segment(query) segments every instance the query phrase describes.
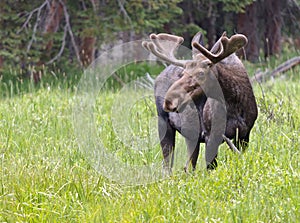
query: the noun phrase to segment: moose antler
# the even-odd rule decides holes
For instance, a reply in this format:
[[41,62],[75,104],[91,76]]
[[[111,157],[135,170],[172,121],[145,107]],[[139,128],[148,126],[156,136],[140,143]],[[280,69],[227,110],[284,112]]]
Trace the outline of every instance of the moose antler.
[[[223,33],[219,39],[213,46],[210,51],[211,53],[215,54],[219,52],[220,52],[220,51],[223,47],[221,41],[222,37],[226,36],[226,31],[224,32]],[[193,45],[193,40],[192,43]]]
[[[245,36],[241,34],[237,34],[233,35],[229,40],[227,36],[225,32],[224,32],[220,39],[219,39],[213,47],[211,51],[208,50],[199,44],[200,43],[194,42],[193,41],[192,46],[199,50],[202,54],[214,63],[214,64],[219,62],[220,61],[238,50],[247,44],[248,40],[247,40],[246,36]],[[216,53],[214,52],[217,51]]]
[[187,61],[185,60],[179,60],[175,58],[174,54],[177,49],[179,46],[184,40],[183,38],[178,36],[162,33],[157,35],[155,34],[151,34],[150,36],[151,42],[143,41],[142,44],[147,50],[151,52],[158,57],[165,61],[170,63],[184,68]]
[[[162,33],[157,35],[152,33],[150,36],[151,42],[143,41],[142,43],[143,47],[144,47],[158,57],[167,62],[185,68],[186,64],[189,60],[179,60],[174,56],[175,52],[184,39],[181,37],[168,34]],[[236,34],[229,38],[226,35],[225,31],[220,38],[215,44],[210,51],[194,40],[191,45],[198,50],[207,58],[213,63],[215,64],[227,57],[241,48],[246,45],[248,41],[245,35],[240,34]]]

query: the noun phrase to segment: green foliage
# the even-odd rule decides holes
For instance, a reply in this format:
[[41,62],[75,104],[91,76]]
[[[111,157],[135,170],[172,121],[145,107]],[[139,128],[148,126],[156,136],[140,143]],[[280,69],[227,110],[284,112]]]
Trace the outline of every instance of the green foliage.
[[[67,33],[64,40],[64,28],[66,24],[65,16],[63,15],[56,33],[44,33],[45,21],[49,10],[47,6],[40,8],[44,2],[51,4],[55,0],[47,1],[34,0],[29,3],[22,0],[18,1],[4,0],[0,4],[0,56],[4,61],[4,65],[0,69],[1,75],[10,73],[10,68],[14,67],[21,78],[31,75],[32,70],[41,71],[45,69],[41,64],[52,70],[58,67],[65,69],[81,68],[77,60],[73,44],[70,37],[70,30],[74,35],[75,45],[80,49],[84,37],[96,37],[96,49],[107,49],[117,40],[128,41],[143,38],[151,32],[166,32],[182,36],[188,41],[196,32],[201,31],[205,34],[209,27],[216,31],[210,31],[211,39],[220,34],[225,30],[230,34],[236,31],[235,27],[234,14],[243,11],[247,5],[251,4],[255,0],[173,0],[169,1],[155,0],[146,1],[142,0],[93,1],[87,0],[65,0],[66,9],[70,17],[70,29]],[[299,32],[297,20],[299,12],[296,7],[289,7],[283,14],[286,24],[283,30],[288,37],[291,33],[296,36]],[[65,44],[64,51],[54,64],[46,64],[57,55],[61,49],[63,43]],[[47,50],[46,45],[52,43],[51,50]],[[214,22],[210,24],[211,18]]]
[[130,26],[127,28],[132,28],[138,32],[136,33],[148,32],[152,30],[156,30],[161,29],[164,24],[166,24],[181,14],[182,10],[176,5],[182,0],[160,1],[145,1],[139,0],[141,1],[132,0],[134,1],[126,1],[125,8],[128,13],[129,18],[125,18],[125,20],[130,18],[129,23]]
[[19,16],[13,11],[17,9],[15,8],[13,3],[11,6],[7,4],[7,1],[1,1],[0,6],[0,56],[1,56],[7,60],[15,63],[19,63],[25,55],[25,53],[18,48],[20,47],[24,44],[23,39],[24,36],[18,35],[17,34],[17,30],[21,24],[18,22]]
[[[46,6],[40,10],[40,14],[38,17],[38,10],[31,14],[29,13],[34,9],[36,9],[40,6],[41,2],[36,0],[37,1],[31,1],[31,4],[28,4],[24,1],[2,1],[0,4],[1,7],[0,12],[0,55],[3,56],[5,64],[4,65],[8,67],[11,66],[16,67],[18,71],[21,67],[24,71],[31,66],[42,60],[46,62],[52,58],[57,53],[55,49],[59,49],[59,46],[55,45],[59,40],[59,44],[61,43],[62,33],[56,33],[52,35],[42,35],[43,29],[41,23],[41,19],[45,17],[45,12]],[[45,52],[45,45],[50,40],[54,41],[54,48],[53,52]],[[27,18],[31,15],[31,19],[27,21]]]
[[244,12],[246,6],[251,4],[257,0],[214,0],[223,3],[223,10],[226,12]]
[[[76,58],[74,54],[73,44],[68,37],[63,40],[64,32],[64,27],[66,23],[64,14],[61,20],[57,33],[44,33],[45,19],[47,16],[48,10],[47,6],[41,8],[42,2],[35,0],[29,5],[24,1],[2,1],[0,4],[1,8],[0,15],[0,54],[5,62],[4,66],[22,67],[25,72],[29,71],[33,68],[37,71],[43,69],[39,64],[45,64],[57,55],[61,48],[63,41],[66,41],[63,54],[56,62],[56,66],[64,66],[67,64],[78,67]],[[74,1],[68,0],[66,3],[66,8],[70,18],[70,25],[78,48],[80,49],[81,39],[85,37],[96,37],[98,42],[99,47],[107,43],[111,43],[125,33],[133,33],[137,35],[157,30],[163,30],[162,27],[171,20],[182,13],[181,9],[176,5],[180,0],[167,1],[100,1],[93,5],[91,1]],[[46,51],[46,45],[51,42],[52,47],[50,51]],[[50,0],[48,4],[52,4]]]
[[13,98],[20,95],[28,93],[33,93],[41,89],[50,87],[62,89],[68,89],[73,91],[81,78],[82,72],[76,68],[71,68],[67,67],[63,71],[59,68],[54,65],[51,67],[51,71],[45,66],[42,71],[43,73],[43,78],[40,82],[36,83],[32,78],[27,78],[28,74],[24,74],[22,69],[17,70],[11,67],[9,69],[5,69],[2,73],[0,80],[0,98]]

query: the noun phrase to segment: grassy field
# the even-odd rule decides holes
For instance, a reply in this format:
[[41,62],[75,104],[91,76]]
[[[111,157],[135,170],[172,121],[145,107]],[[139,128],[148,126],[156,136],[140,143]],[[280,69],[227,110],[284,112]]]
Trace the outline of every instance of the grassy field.
[[[208,172],[199,165],[194,173],[186,174],[178,167],[171,177],[153,183],[136,186],[124,185],[113,181],[96,171],[80,150],[72,121],[72,110],[76,90],[72,87],[54,86],[45,84],[37,89],[33,87],[15,92],[13,84],[5,84],[1,93],[0,105],[0,222],[297,222],[300,218],[300,118],[299,114],[300,106],[300,69],[296,68],[281,78],[261,84],[254,84],[255,93],[259,107],[259,116],[252,132],[249,149],[241,156],[234,154],[224,145],[220,146],[219,165],[216,171]],[[162,158],[158,145],[150,145],[141,152],[131,150],[130,146],[120,139],[113,125],[113,117],[118,118],[118,113],[112,111],[114,100],[119,94],[107,90],[99,94],[97,105],[97,135],[111,152],[115,152],[124,162],[143,165],[153,162],[160,162]],[[133,132],[139,132],[146,137],[151,132],[143,127],[144,120],[148,122],[156,116],[153,101],[147,99],[135,106],[131,112],[138,118],[130,123]],[[182,138],[178,138],[177,156],[184,156],[186,151]],[[183,168],[184,163],[177,162]],[[249,66],[250,71],[254,68]]]

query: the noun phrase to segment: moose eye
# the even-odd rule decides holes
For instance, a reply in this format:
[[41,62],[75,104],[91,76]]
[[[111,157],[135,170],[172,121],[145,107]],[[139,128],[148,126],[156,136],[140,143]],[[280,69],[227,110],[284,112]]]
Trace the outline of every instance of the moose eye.
[[198,75],[199,77],[200,78],[204,78],[205,77],[205,73],[201,71],[201,73],[200,71]]

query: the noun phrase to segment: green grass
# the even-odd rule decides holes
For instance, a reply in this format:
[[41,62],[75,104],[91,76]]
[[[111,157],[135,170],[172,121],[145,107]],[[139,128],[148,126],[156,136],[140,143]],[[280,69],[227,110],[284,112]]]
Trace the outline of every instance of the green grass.
[[[241,156],[234,154],[223,144],[220,149],[218,170],[209,173],[199,165],[194,173],[186,174],[177,167],[173,176],[160,181],[138,186],[131,186],[119,184],[103,176],[93,168],[89,161],[80,151],[72,123],[72,109],[75,91],[58,85],[53,87],[45,84],[41,87],[16,94],[8,88],[0,95],[7,95],[0,100],[0,222],[297,222],[300,218],[300,137],[300,100],[299,67],[287,74],[286,79],[278,79],[259,85],[255,83],[254,88],[259,108],[259,116],[251,135],[251,142],[247,151]],[[124,161],[134,164],[142,165],[154,162],[160,162],[161,158],[159,146],[147,147],[141,152],[131,150],[130,146],[120,140],[112,125],[112,118],[116,115],[111,108],[118,93],[107,90],[99,94],[96,108],[97,114],[96,119],[98,130],[97,135],[106,147]],[[150,132],[143,125],[154,117],[154,103],[146,99],[138,102],[129,112],[133,119],[130,123],[132,130],[123,134],[140,134],[146,137]],[[176,152],[178,156],[186,152],[183,139],[179,138]],[[176,165],[183,167],[184,162]]]

